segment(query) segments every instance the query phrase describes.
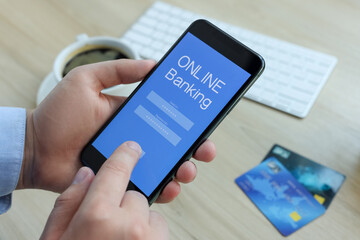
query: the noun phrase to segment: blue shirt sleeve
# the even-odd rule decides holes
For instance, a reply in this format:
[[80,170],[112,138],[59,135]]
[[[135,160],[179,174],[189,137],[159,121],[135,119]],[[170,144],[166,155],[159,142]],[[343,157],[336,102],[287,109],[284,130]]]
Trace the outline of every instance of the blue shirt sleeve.
[[20,173],[23,159],[25,138],[26,120],[26,110],[20,108],[0,107],[0,214],[4,213],[11,207],[11,194],[16,188]]

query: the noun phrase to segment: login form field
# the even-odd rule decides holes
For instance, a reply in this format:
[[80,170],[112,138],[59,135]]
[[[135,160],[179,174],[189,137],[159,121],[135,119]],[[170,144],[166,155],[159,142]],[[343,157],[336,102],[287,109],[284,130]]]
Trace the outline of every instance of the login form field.
[[143,152],[140,159],[131,175],[131,181],[148,196],[150,195],[207,127],[251,75],[218,52],[190,33],[187,33],[174,49],[118,114],[93,143],[94,147],[108,159],[113,151],[122,143],[130,140],[138,142],[142,148]]

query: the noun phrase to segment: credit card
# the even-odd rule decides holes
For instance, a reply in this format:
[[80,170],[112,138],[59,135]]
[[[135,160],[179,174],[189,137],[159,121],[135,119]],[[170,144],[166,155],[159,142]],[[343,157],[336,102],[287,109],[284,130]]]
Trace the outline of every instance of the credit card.
[[275,157],[270,157],[254,168],[234,180],[248,197],[278,230],[282,235],[287,236],[299,229],[325,212],[325,208],[309,193]]
[[326,208],[328,208],[331,202],[336,194],[339,190],[343,183],[346,178],[346,176],[332,169],[315,162],[298,154],[279,145],[275,144],[270,151],[263,160],[273,157],[276,157],[283,165],[297,180],[300,183],[312,194],[314,198]]

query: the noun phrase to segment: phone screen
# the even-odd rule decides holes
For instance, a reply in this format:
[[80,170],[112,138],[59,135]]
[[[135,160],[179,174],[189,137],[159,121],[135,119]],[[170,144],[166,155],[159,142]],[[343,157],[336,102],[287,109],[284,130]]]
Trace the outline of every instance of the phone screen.
[[188,31],[152,74],[95,140],[91,143],[101,154],[108,158],[117,147],[124,142],[130,140],[138,142],[142,148],[143,152],[140,159],[132,173],[131,180],[145,195],[149,196],[184,155],[189,148],[199,137],[251,75],[246,71],[228,59]]

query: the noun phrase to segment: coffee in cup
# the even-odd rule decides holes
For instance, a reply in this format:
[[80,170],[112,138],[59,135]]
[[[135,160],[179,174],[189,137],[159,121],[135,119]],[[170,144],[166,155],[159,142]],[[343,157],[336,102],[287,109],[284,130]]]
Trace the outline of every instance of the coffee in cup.
[[92,46],[87,46],[88,49],[79,49],[77,54],[70,59],[65,65],[62,72],[62,76],[65,77],[66,74],[76,67],[84,65],[89,64],[100,62],[125,58],[130,58],[126,55],[119,49],[112,47],[98,45],[98,46],[94,45]]

